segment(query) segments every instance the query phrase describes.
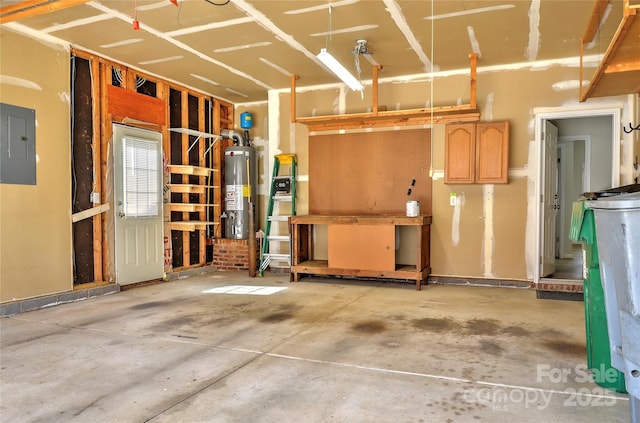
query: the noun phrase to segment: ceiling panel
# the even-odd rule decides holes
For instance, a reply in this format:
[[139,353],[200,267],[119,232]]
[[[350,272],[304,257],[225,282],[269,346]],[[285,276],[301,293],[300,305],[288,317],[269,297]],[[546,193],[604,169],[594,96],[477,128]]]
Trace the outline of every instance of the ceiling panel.
[[[325,47],[346,67],[354,72],[359,58],[362,80],[371,79],[372,65],[365,58],[370,57],[382,66],[381,78],[414,75],[433,70],[469,69],[468,54],[475,49],[480,53],[478,66],[499,66],[531,60],[550,60],[580,56],[580,42],[594,3],[588,0],[499,1],[495,0],[332,0],[297,1],[277,0],[180,0],[177,7],[167,0],[95,0],[84,4],[19,20],[18,24],[64,39],[77,48],[90,50],[116,61],[235,102],[266,100],[268,88],[289,88],[291,74],[299,75],[298,86],[339,82],[317,60],[316,55]],[[608,17],[586,54],[602,53],[608,44],[622,15],[622,0],[611,0]],[[365,39],[371,56],[352,54],[357,40]],[[141,30],[133,30],[132,22],[137,17]]]

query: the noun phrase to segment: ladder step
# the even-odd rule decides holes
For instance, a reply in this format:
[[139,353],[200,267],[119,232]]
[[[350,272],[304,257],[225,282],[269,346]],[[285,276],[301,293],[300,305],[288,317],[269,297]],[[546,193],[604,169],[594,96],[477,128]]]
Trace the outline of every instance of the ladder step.
[[272,197],[274,201],[292,201],[292,196],[290,195],[276,195]]
[[269,241],[282,241],[289,242],[290,240],[289,236],[287,235],[270,235],[266,237]]
[[267,253],[269,254],[264,254],[264,257],[267,257],[271,259],[272,260],[289,260],[290,256],[289,254],[271,253]]
[[273,260],[278,261],[282,261],[284,260],[290,263],[290,255],[288,254],[267,253],[262,255],[262,259],[260,263],[260,271],[266,270],[270,265]]
[[286,215],[281,215],[277,216],[273,215],[275,216],[268,216],[267,219],[269,221],[284,221],[286,222],[290,216]]

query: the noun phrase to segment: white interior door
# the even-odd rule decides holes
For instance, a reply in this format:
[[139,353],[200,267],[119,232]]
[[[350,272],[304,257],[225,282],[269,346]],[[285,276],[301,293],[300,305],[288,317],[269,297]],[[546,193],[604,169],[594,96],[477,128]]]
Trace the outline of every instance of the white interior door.
[[544,141],[543,146],[544,168],[542,185],[543,189],[542,196],[541,221],[543,222],[542,233],[542,240],[540,277],[544,277],[554,273],[555,269],[556,235],[556,227],[557,211],[559,203],[557,184],[557,162],[558,154],[557,150],[558,128],[545,119],[543,137]]
[[163,264],[162,183],[161,149],[162,139],[161,133],[114,124],[113,129],[114,151],[115,257],[116,282],[122,285],[162,278],[164,269]]
[[[558,175],[558,185],[557,185],[559,200],[558,204],[559,206],[557,215],[556,248],[556,257],[560,259],[570,258],[571,249],[569,246],[570,243],[568,238],[569,230],[565,216],[566,212],[571,209],[571,204],[568,193],[572,183],[571,174],[573,170],[573,145],[570,143],[559,143],[557,151],[558,153],[557,169]],[[570,200],[573,201],[577,199],[577,197]]]

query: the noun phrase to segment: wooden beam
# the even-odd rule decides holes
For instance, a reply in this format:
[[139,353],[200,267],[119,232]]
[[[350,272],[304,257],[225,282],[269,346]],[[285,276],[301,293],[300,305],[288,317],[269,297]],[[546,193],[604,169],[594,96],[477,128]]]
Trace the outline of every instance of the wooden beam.
[[379,65],[374,65],[373,68],[372,92],[372,113],[377,116],[379,108],[378,85],[378,78],[379,72],[383,67]]
[[[95,207],[72,214],[72,223],[73,223],[95,216],[109,210],[110,208],[109,202]],[[96,279],[98,278],[93,278]]]
[[[106,196],[103,190],[103,184],[101,168],[102,154],[101,147],[101,140],[100,113],[101,103],[99,95],[100,90],[95,89],[96,85],[100,87],[100,64],[98,60],[89,59],[92,75],[98,75],[98,81],[92,81],[92,102],[93,128],[92,141],[93,163],[93,172],[94,176],[93,185],[93,192],[100,196],[100,200],[94,204],[99,203],[106,200]],[[104,218],[102,214],[93,218],[93,245],[94,281],[103,281],[102,263],[103,259],[102,243],[103,221]]]
[[477,75],[476,77],[477,57],[477,53],[473,53],[469,55],[470,63],[470,105],[472,109],[476,109],[477,105],[476,95]]
[[0,8],[0,20],[3,24],[14,21],[28,18],[87,3],[90,0],[28,0],[8,5]]
[[295,123],[296,121],[296,81],[299,77],[296,75],[291,75],[291,98],[290,115],[290,119],[291,123]]
[[433,114],[426,112],[420,115],[407,116],[395,115],[382,116],[378,115],[379,119],[373,119],[368,116],[365,116],[359,119],[353,118],[347,121],[343,120],[333,121],[327,119],[320,121],[310,123],[300,122],[306,124],[310,132],[317,132],[326,131],[374,128],[420,125],[453,123],[466,122],[475,122],[480,120],[480,111],[468,109],[470,110],[449,114],[440,114],[436,112]]
[[592,41],[599,28],[600,22],[604,14],[604,12],[610,0],[596,0],[594,4],[593,10],[582,38],[582,42],[588,43]]
[[[189,128],[189,96],[188,92],[184,91],[181,94],[181,127]],[[190,235],[182,233],[182,240],[183,252],[182,259],[182,268],[190,268]],[[189,165],[189,156],[188,149],[190,138],[185,132],[182,136],[182,151],[181,156],[183,165]],[[185,193],[182,196],[182,203],[189,203],[189,194]],[[182,175],[182,184],[189,184],[189,175]],[[189,221],[189,212],[183,212],[182,217],[182,221]],[[172,228],[174,227],[172,221]]]
[[168,164],[171,158],[171,136],[169,132],[170,113],[169,106],[169,93],[170,89],[168,84],[164,81],[157,81],[157,98],[161,99],[165,105],[165,121],[167,124],[162,127],[163,174],[163,209],[163,268],[165,273],[172,272],[172,262],[173,258],[172,249],[172,241],[171,226],[170,222],[171,218],[171,210],[170,206],[171,196],[170,192],[164,192],[169,188],[166,184],[171,183],[171,178],[170,173],[167,178],[166,174],[168,171]]
[[579,100],[584,102],[583,98],[585,98],[583,92],[584,91],[583,87],[584,75],[583,77],[584,71],[583,72],[584,66],[584,42],[581,38],[580,43],[580,49],[579,72]]
[[378,71],[383,67],[374,65],[373,74],[373,100],[372,111],[367,113],[357,113],[338,115],[331,115],[308,117],[297,117],[295,107],[295,81],[292,77],[291,92],[291,122],[304,124],[308,126],[309,131],[324,131],[342,129],[354,129],[397,126],[417,125],[433,123],[443,123],[479,121],[480,115],[477,105],[476,87],[477,83],[476,73],[477,61],[477,54],[471,52],[469,56],[470,62],[470,103],[465,105],[424,108],[420,109],[386,111],[380,111],[378,105]]
[[[111,82],[112,66],[104,63],[100,63],[99,82],[99,91],[100,95],[99,104],[100,128],[100,145],[101,157],[99,166],[100,170],[100,176],[103,186],[101,196],[106,195],[107,179],[107,161],[110,151],[110,141],[112,137],[112,122],[108,110],[108,105],[107,90]],[[110,247],[109,240],[114,238],[106,230],[102,230],[102,270],[103,280],[115,280],[115,274],[110,273],[116,269],[109,266],[110,262],[115,262],[115,257],[110,257]],[[102,228],[108,228],[107,214],[101,214]],[[113,225],[113,217],[109,222]]]
[[[199,231],[199,265],[206,265],[206,231],[204,230]],[[205,99],[202,95],[198,97],[198,112],[199,130],[206,133],[205,120]],[[200,167],[205,167],[206,165],[204,154],[205,148],[205,142],[198,142],[198,158]],[[210,185],[210,177],[211,171],[208,176],[199,175],[199,183],[202,185]],[[199,203],[206,203],[209,192],[208,187],[206,193],[198,196],[199,200]],[[198,219],[201,221],[206,221],[205,210],[200,210]]]

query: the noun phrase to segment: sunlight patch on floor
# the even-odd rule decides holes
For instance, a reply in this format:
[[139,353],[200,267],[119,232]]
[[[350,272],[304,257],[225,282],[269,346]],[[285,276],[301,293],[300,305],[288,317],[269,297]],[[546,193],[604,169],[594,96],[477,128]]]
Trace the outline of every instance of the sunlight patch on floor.
[[226,294],[234,294],[257,295],[271,295],[281,291],[287,289],[286,287],[255,286],[236,285],[229,286],[224,286],[211,289],[203,291],[203,293]]

